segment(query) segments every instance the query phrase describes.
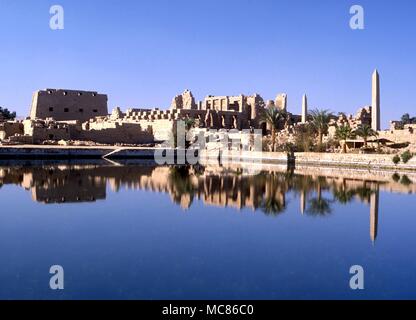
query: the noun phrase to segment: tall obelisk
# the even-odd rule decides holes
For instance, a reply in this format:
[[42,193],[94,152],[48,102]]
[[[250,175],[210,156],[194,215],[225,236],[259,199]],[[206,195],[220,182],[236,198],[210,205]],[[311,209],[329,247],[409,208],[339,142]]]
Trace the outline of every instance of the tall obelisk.
[[372,116],[372,129],[378,131],[380,130],[380,82],[379,75],[377,70],[375,70],[372,76]]
[[303,94],[302,103],[302,123],[306,123],[307,122],[308,106],[306,93],[304,96]]

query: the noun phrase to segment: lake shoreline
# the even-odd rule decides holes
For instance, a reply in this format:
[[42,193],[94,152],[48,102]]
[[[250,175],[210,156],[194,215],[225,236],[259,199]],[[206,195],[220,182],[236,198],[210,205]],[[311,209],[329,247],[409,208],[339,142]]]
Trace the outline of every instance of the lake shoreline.
[[[242,163],[268,164],[313,166],[334,167],[357,169],[371,169],[397,171],[416,171],[416,158],[412,158],[406,163],[399,162],[396,166],[392,160],[394,155],[388,154],[358,154],[324,153],[295,153],[289,159],[287,153],[281,152],[227,151],[206,151],[204,150],[200,152],[200,162],[204,163],[217,162],[220,156],[223,163],[227,163],[231,162]],[[20,145],[13,146],[0,146],[0,159],[12,160],[31,159],[42,159],[46,160],[53,159],[154,159],[154,152],[160,148],[144,147],[97,146]]]

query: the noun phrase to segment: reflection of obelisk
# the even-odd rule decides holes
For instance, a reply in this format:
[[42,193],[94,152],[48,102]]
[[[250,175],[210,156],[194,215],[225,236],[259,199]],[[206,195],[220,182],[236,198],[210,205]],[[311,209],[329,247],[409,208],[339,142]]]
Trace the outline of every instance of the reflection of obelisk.
[[379,191],[378,186],[375,192],[371,194],[370,201],[370,237],[373,243],[374,244],[377,237],[378,228],[378,224],[379,204]]
[[307,121],[308,105],[306,93],[304,96],[303,94],[302,103],[302,123],[306,123]]
[[302,190],[300,196],[300,206],[301,214],[303,215],[305,211],[306,207],[306,191],[304,190]]
[[372,76],[372,116],[371,114],[372,120],[372,129],[376,131],[380,131],[380,84],[379,75],[377,70],[375,70]]

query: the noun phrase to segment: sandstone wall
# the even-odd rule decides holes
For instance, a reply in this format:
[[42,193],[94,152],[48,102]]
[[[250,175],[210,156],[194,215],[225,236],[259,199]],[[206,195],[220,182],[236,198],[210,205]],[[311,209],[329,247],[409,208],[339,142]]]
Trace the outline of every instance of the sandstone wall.
[[0,124],[0,140],[3,140],[15,135],[16,134],[23,134],[23,124],[20,122],[3,122],[1,123]]
[[30,117],[32,119],[41,119],[52,118],[59,121],[73,120],[86,121],[97,116],[104,116],[108,115],[107,100],[108,100],[107,95],[86,91],[64,90],[48,89],[35,92],[33,96]]
[[379,131],[379,138],[384,138],[396,143],[405,143],[407,142],[412,143],[416,143],[416,131],[411,128],[407,128],[407,129],[400,130],[384,131]]
[[129,144],[143,144],[152,143],[154,140],[153,133],[147,130],[143,130],[141,125],[137,123],[103,122],[93,122],[88,124],[88,126],[70,136],[74,140],[79,140],[92,141],[105,144],[116,144],[120,143]]
[[[296,165],[337,166],[347,168],[375,168],[397,170],[416,170],[416,157],[414,157],[405,164],[401,162],[397,165],[392,162],[393,155],[377,154],[363,154],[319,153],[295,153],[295,161]],[[261,152],[231,151],[222,151],[221,155],[226,159],[237,161],[243,161],[266,164],[281,163],[286,163],[288,159],[287,153],[279,152]],[[205,149],[201,154],[201,156],[204,160],[208,159],[212,161],[218,161],[219,149],[207,151]]]
[[[40,143],[46,140],[70,140],[70,125],[63,123],[59,123],[52,121],[38,121],[26,120],[23,121],[24,129],[24,135],[32,138],[32,143]],[[24,138],[25,140],[28,138]]]

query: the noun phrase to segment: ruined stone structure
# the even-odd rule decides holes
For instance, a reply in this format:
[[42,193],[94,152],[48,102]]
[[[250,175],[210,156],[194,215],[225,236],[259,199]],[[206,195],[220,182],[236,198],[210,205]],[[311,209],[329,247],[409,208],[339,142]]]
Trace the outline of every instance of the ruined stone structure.
[[88,122],[83,123],[81,128],[77,128],[78,130],[74,131],[71,136],[72,140],[91,141],[104,144],[149,144],[154,142],[155,140],[152,127],[143,128],[140,122],[132,122],[122,121],[119,119],[115,119],[113,113],[113,120],[111,117],[100,118],[96,118]]
[[175,96],[172,101],[171,105],[171,109],[196,109],[197,107],[196,103],[191,91],[189,90],[185,90],[183,94]]
[[199,110],[204,111],[211,110],[219,120],[219,122],[212,121],[211,126],[214,128],[227,128],[227,118],[231,118],[237,122],[237,126],[233,125],[232,127],[239,128],[243,128],[258,127],[259,125],[261,113],[265,106],[263,98],[259,94],[255,94],[251,96],[240,95],[238,96],[207,96],[204,101],[199,104]]
[[331,139],[335,137],[336,128],[342,126],[347,125],[355,130],[361,126],[366,125],[371,125],[372,121],[372,117],[371,113],[372,108],[369,106],[361,108],[357,111],[355,115],[351,115],[339,114],[337,118],[332,119],[329,124],[328,135]]
[[[292,134],[296,131],[292,128],[301,122],[306,123],[308,110],[307,96],[303,96],[302,105],[302,114],[298,115],[287,112],[287,94],[279,94],[275,100],[269,100],[266,105],[261,95],[256,94],[248,96],[242,94],[237,96],[207,96],[204,100],[197,103],[191,91],[187,90],[173,98],[170,109],[166,110],[143,108],[131,108],[123,112],[118,106],[108,116],[107,107],[107,95],[99,95],[94,92],[49,89],[44,91],[39,91],[34,94],[30,120],[24,121],[24,129],[20,136],[11,138],[15,142],[23,142],[40,143],[47,140],[73,140],[88,141],[106,144],[146,144],[170,140],[178,120],[195,119],[196,127],[208,130],[213,129],[236,130],[249,129],[262,129],[265,133],[266,127],[261,122],[261,117],[265,107],[274,106],[287,113],[286,120],[282,120],[279,136]],[[355,117],[341,118],[332,122],[334,126],[347,122],[353,127],[368,121],[368,110],[366,109]],[[14,134],[3,134],[3,137],[7,137]]]
[[[256,128],[260,127],[260,119],[264,106],[264,100],[257,94],[250,96],[208,96],[202,102],[196,103],[191,91],[187,90],[173,98],[171,106],[169,110],[134,108],[127,109],[124,113],[118,106],[108,115],[105,95],[88,92],[49,89],[45,91],[39,91],[34,94],[31,116],[31,120],[26,120],[22,140],[26,142],[30,135],[33,143],[39,143],[43,140],[85,140],[102,143],[144,144],[169,140],[178,120],[195,119],[197,127],[209,129],[243,129]],[[97,106],[101,102],[101,107]]]
[[393,143],[400,144],[406,143],[413,145],[412,149],[416,152],[416,125],[412,124],[402,126],[398,126],[395,122],[389,130],[383,130],[378,132],[380,139],[384,139]]
[[24,131],[22,122],[14,122],[8,121],[10,122],[0,122],[0,141],[4,140],[16,135],[22,135]]
[[71,125],[67,123],[63,123],[52,120],[38,120],[36,121],[28,120],[23,121],[24,129],[24,135],[26,138],[22,141],[31,141],[31,143],[40,143],[44,141],[51,140],[70,140],[71,138],[70,129],[71,131]]
[[28,119],[23,121],[23,134],[19,136],[10,137],[11,141],[16,142],[40,144],[45,141],[87,141],[102,144],[146,144],[154,142],[154,137],[151,130],[143,130],[139,123],[126,123],[110,120],[106,118],[97,118],[89,122],[81,123],[75,121],[71,122],[58,122],[52,119],[42,120],[32,120]]
[[98,116],[105,116],[108,114],[107,101],[108,100],[107,95],[97,93],[97,92],[74,90],[50,89],[36,91],[33,95],[30,116],[31,119],[41,119],[52,118],[58,121],[69,121],[74,120],[85,121]]
[[287,94],[283,93],[277,96],[275,100],[275,106],[281,110],[285,112],[287,111]]
[[[214,96],[210,95],[197,102],[191,91],[187,89],[181,94],[174,97],[168,110],[144,108],[130,108],[123,112],[118,106],[109,115],[107,107],[107,96],[96,92],[69,90],[48,89],[35,92],[33,96],[30,119],[19,125],[3,125],[0,129],[0,140],[11,138],[14,142],[28,142],[39,143],[43,140],[86,140],[99,143],[118,144],[145,144],[162,142],[171,139],[178,120],[194,119],[196,127],[208,130],[255,129],[262,129],[264,134],[271,131],[261,120],[265,107],[274,107],[286,112],[286,116],[278,126],[278,142],[290,142],[291,137],[296,133],[296,128],[306,127],[308,120],[308,100],[306,93],[302,98],[301,115],[288,112],[288,96],[284,93],[278,94],[275,100],[264,101],[260,95]],[[355,116],[342,114],[333,118],[330,124],[329,137],[333,137],[337,126],[348,124],[354,129],[363,124],[371,125],[378,132],[380,128],[380,94],[379,73],[375,71],[372,78],[372,106],[361,108]],[[385,135],[395,135],[399,126],[392,131],[381,134]],[[400,141],[404,140],[399,132]],[[407,132],[414,129],[408,127]]]

